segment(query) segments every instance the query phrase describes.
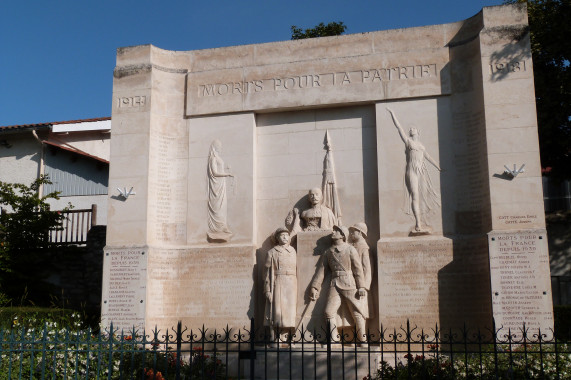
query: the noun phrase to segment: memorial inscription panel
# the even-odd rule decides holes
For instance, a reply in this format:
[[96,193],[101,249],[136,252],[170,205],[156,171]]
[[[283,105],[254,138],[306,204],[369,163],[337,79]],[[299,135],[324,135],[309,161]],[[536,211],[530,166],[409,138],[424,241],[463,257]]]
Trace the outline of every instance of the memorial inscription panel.
[[489,201],[489,189],[483,185],[487,180],[487,163],[482,160],[476,160],[472,158],[481,156],[486,149],[486,142],[484,128],[485,122],[484,113],[480,111],[469,112],[465,111],[453,111],[453,141],[452,149],[454,153],[454,175],[456,179],[454,186],[454,194],[458,208],[454,220],[456,233],[474,233],[486,230],[487,226],[485,222],[489,217],[490,209],[485,206]]
[[237,246],[211,247],[184,249],[153,249],[149,256],[148,286],[149,302],[149,324],[157,324],[161,326],[172,326],[180,319],[188,327],[198,327],[207,323],[209,327],[224,327],[228,324],[241,327],[249,325],[253,287],[252,269],[253,265],[253,246]]
[[104,263],[103,295],[102,304],[102,325],[113,323],[114,328],[118,328],[127,331],[133,328],[143,328],[145,321],[146,293],[147,261],[147,254],[144,249],[127,248],[109,250],[105,252]]
[[453,260],[452,249],[452,240],[444,238],[430,237],[429,238],[409,239],[389,238],[380,240],[378,245],[379,301],[379,313],[383,326],[398,327],[409,317],[414,324],[433,326],[439,321],[438,271]]
[[151,167],[150,174],[155,180],[150,182],[149,191],[154,197],[156,201],[149,205],[149,211],[154,223],[154,238],[158,241],[173,243],[182,243],[186,241],[186,180],[181,173],[187,173],[186,147],[181,138],[156,134],[153,138],[154,149],[150,151],[149,158],[154,163]]
[[489,273],[486,237],[427,237],[414,239],[406,238],[382,238],[378,244],[379,298],[379,306],[380,320],[384,327],[400,327],[409,318],[414,325],[425,328],[434,328],[436,323],[443,328],[454,328],[461,327],[463,323],[480,327],[489,326],[491,319],[491,310],[489,306]]
[[[373,53],[357,57],[338,57],[327,60],[310,60],[302,62],[289,63],[286,71],[280,64],[190,72],[187,77],[187,116],[202,115],[216,113],[328,104],[400,98],[401,97],[442,95],[450,93],[449,74],[446,64],[448,60],[448,49],[438,48],[425,50],[422,60],[412,53],[389,53],[381,56]],[[379,61],[385,63],[379,66]]]
[[547,245],[546,230],[524,230],[522,231],[501,233],[495,232],[488,234],[489,242],[490,268],[492,289],[492,304],[496,326],[506,329],[511,328],[513,332],[519,332],[524,323],[532,329],[540,328],[547,333],[549,328],[553,328],[551,287],[549,271],[549,259]]

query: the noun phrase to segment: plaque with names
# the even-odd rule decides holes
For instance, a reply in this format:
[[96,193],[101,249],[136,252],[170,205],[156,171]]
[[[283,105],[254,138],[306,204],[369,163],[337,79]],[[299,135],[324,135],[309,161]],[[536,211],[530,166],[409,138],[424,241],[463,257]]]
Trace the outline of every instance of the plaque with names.
[[183,325],[189,328],[200,328],[204,325],[211,329],[218,328],[221,332],[226,326],[242,328],[250,324],[254,280],[252,274],[254,262],[254,250],[253,246],[227,245],[214,247],[201,247],[178,249],[149,248],[148,268],[146,288],[148,297],[147,304],[146,325],[162,328],[170,328],[176,326],[177,321],[182,321]]
[[553,325],[553,312],[549,260],[546,230],[521,230],[514,232],[493,232],[488,234],[493,314],[497,329],[502,328],[502,332],[507,334],[509,328],[513,334],[521,336],[521,331],[524,322],[535,334],[538,327],[550,336]]
[[421,238],[383,238],[378,242],[379,304],[380,321],[384,327],[397,328],[404,326],[408,318],[412,325],[430,331],[435,328],[437,323],[440,328],[460,328],[465,324],[471,328],[491,327],[491,310],[489,296],[490,282],[487,255],[487,242],[485,237],[462,237],[456,236],[452,238],[433,236]]
[[105,251],[104,262],[102,305],[102,326],[107,327],[112,323],[114,329],[124,330],[125,334],[134,329],[144,328],[145,319],[147,264],[147,253],[145,249],[139,248],[125,248],[123,249],[113,249]]
[[422,239],[381,239],[378,246],[379,294],[379,313],[381,322],[386,326],[397,327],[406,325],[406,320],[410,319],[412,323],[432,327],[439,321],[438,278],[438,271],[453,261],[452,248],[452,240],[444,238],[429,237]]

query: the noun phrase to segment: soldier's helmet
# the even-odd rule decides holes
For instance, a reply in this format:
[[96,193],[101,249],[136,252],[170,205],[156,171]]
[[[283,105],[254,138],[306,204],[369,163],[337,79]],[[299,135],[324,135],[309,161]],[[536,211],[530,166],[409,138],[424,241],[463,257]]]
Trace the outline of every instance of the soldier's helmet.
[[335,225],[333,226],[333,230],[335,230],[340,231],[344,238],[344,242],[345,240],[346,242],[349,235],[349,230],[344,226],[340,226]]
[[282,233],[287,233],[289,236],[289,231],[287,228],[283,227],[280,227],[276,229],[276,230],[271,237],[272,237],[272,242],[275,244],[277,244],[278,240],[278,236]]
[[349,230],[356,230],[360,231],[365,238],[367,237],[368,228],[364,222],[359,222],[350,227]]

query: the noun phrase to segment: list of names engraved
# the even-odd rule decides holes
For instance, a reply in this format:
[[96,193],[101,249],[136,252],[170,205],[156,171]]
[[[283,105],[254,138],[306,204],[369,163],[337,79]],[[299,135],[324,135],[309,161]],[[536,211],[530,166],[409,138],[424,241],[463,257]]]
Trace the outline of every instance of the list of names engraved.
[[381,317],[398,319],[400,323],[403,316],[412,316],[432,321],[438,321],[438,271],[452,261],[452,243],[449,239],[429,240],[422,239],[417,241],[405,241],[381,242],[379,246],[379,297]]
[[150,214],[154,221],[154,236],[157,241],[176,243],[183,243],[186,239],[186,180],[184,175],[187,171],[186,147],[183,139],[177,137],[155,134],[153,138],[154,149],[150,152],[149,156],[152,163],[150,173],[153,179],[149,186],[149,191],[156,201],[149,206]]
[[175,315],[179,318],[187,318],[188,323],[192,320],[198,324],[209,323],[216,323],[215,318],[225,324],[234,321],[239,321],[240,326],[248,322],[248,310],[250,305],[253,282],[251,275],[253,263],[252,248],[236,247],[219,247],[215,250],[197,248],[192,250],[168,249],[158,249],[151,252],[148,263],[149,293],[149,308],[152,316],[159,315]]
[[450,327],[460,327],[463,322],[475,326],[484,326],[491,318],[491,308],[489,302],[490,285],[486,237],[472,236],[451,238],[439,237],[412,239],[381,239],[378,245],[379,291],[379,307],[380,319],[385,327],[398,327],[408,319],[416,325],[425,328],[433,328],[436,323]]
[[550,279],[549,272],[549,261],[545,231],[522,231],[513,233],[500,233],[490,234],[489,241],[493,308],[496,327],[510,328],[514,331],[520,331],[524,322],[531,328],[538,327],[544,328],[552,326]]
[[113,323],[114,327],[121,329],[129,330],[134,327],[141,327],[144,323],[145,300],[146,286],[147,258],[146,252],[141,249],[123,249],[119,250],[113,250],[105,252],[105,265],[102,316],[105,324]]

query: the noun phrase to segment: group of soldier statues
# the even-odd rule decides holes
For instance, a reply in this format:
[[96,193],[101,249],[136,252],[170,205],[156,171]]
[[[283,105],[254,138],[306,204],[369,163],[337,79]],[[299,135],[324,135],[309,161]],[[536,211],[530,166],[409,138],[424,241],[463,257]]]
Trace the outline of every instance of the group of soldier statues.
[[308,289],[310,301],[316,301],[325,278],[331,278],[326,294],[325,318],[333,329],[337,324],[336,320],[342,307],[347,307],[357,332],[357,339],[364,341],[365,323],[369,316],[369,293],[372,280],[372,273],[369,247],[366,241],[368,231],[365,222],[357,223],[350,227],[341,226],[332,211],[322,203],[322,193],[320,188],[310,189],[308,196],[312,207],[300,213],[294,209],[295,218],[291,231],[284,227],[279,227],[271,237],[275,245],[267,254],[264,269],[265,325],[269,327],[272,340],[276,333],[295,334],[296,324],[297,285],[297,266],[296,251],[290,244],[292,236],[301,231],[331,231],[332,245],[322,253],[317,264],[317,269]]

